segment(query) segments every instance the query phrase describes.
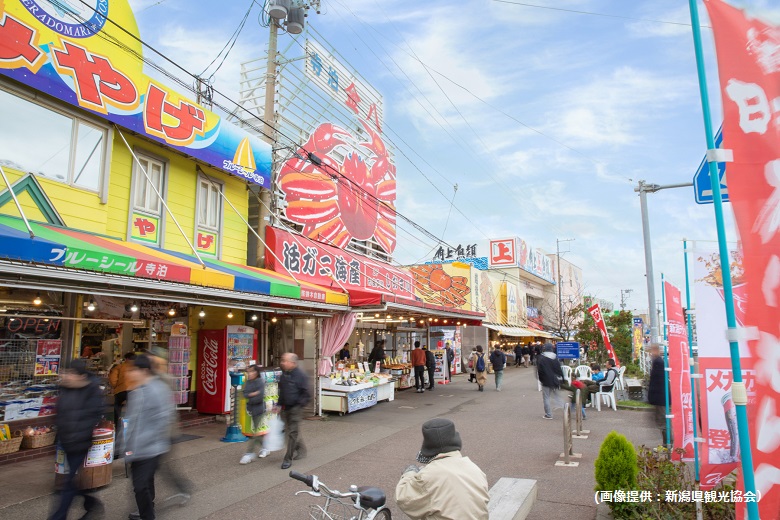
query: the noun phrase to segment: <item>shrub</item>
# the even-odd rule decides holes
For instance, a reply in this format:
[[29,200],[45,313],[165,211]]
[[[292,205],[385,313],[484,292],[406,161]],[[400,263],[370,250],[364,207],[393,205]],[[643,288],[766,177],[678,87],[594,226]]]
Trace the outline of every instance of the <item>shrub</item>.
[[[637,489],[637,476],[639,471],[636,452],[633,445],[622,435],[612,430],[607,436],[602,443],[597,459],[595,461],[595,469],[596,491],[627,491]],[[615,518],[629,518],[636,504],[623,502],[610,502],[609,504]]]

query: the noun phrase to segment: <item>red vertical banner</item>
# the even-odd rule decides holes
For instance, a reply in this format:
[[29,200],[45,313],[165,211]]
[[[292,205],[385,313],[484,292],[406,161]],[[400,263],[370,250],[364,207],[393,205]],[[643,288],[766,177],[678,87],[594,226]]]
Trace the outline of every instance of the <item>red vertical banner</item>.
[[[671,395],[673,444],[672,460],[693,460],[694,456],[693,442],[694,444],[692,406],[692,400],[689,357],[689,348],[681,300],[681,294],[679,289],[668,282],[664,282],[667,323],[667,344],[670,373],[669,390]],[[681,454],[677,449],[683,449]]]
[[620,363],[611,344],[605,322],[599,304],[596,304],[591,307],[588,310],[599,330],[604,341],[605,346],[608,353],[608,356],[614,360],[617,366],[620,366]]
[[724,117],[723,130],[723,148],[733,151],[733,161],[727,165],[729,196],[733,207],[744,256],[744,274],[747,299],[744,326],[755,331],[757,339],[748,343],[755,370],[755,406],[748,406],[748,418],[756,486],[758,504],[762,520],[780,518],[780,232],[780,106],[780,28],[745,13],[719,0],[706,0],[705,4],[709,13],[715,41]]

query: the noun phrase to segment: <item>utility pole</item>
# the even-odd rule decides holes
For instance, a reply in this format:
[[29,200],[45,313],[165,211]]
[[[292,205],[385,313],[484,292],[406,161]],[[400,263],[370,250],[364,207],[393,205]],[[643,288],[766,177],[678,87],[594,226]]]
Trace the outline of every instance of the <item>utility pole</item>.
[[557,274],[558,296],[558,303],[559,331],[563,332],[563,321],[562,317],[563,313],[562,294],[562,285],[560,265],[560,244],[564,242],[570,242],[576,240],[572,238],[573,239],[564,239],[562,240],[556,239]]
[[650,325],[651,345],[659,345],[659,321],[656,311],[656,302],[654,276],[652,253],[650,237],[650,232],[646,193],[654,193],[661,190],[666,189],[689,187],[694,185],[691,183],[684,183],[660,186],[656,184],[648,184],[644,180],[640,180],[634,191],[639,193],[640,200],[646,269],[646,278],[648,298],[648,312],[650,319]]
[[258,227],[257,232],[264,240],[257,240],[256,257],[256,266],[265,268],[265,232],[266,226],[270,225],[271,213],[271,196],[275,183],[275,151],[275,101],[277,42],[278,38],[278,23],[276,19],[270,18],[270,31],[268,47],[263,118],[264,125],[263,138],[271,147],[271,185],[261,189],[260,194],[261,203],[259,208]]
[[632,293],[634,289],[624,289],[626,290],[621,289],[620,292],[620,298],[621,302],[620,304],[621,310],[625,310],[626,304],[626,297]]

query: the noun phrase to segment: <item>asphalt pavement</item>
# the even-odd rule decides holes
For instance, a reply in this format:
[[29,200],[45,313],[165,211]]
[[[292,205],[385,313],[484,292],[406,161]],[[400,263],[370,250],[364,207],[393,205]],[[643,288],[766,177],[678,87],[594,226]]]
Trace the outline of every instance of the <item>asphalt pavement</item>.
[[[386,491],[393,518],[406,518],[395,505],[394,490],[402,470],[413,462],[422,440],[420,427],[428,418],[447,417],[454,421],[463,441],[463,452],[486,473],[490,487],[503,476],[538,480],[538,499],[528,518],[532,520],[595,520],[593,464],[603,438],[614,429],[636,444],[655,445],[659,436],[650,413],[604,408],[599,412],[590,409],[583,427],[590,430],[588,439],[574,439],[574,451],[583,455],[577,468],[555,467],[563,448],[562,412],[557,410],[552,421],[543,419],[542,399],[532,369],[508,367],[501,392],[495,391],[491,375],[483,393],[463,375],[456,376],[453,383],[419,395],[413,389],[397,392],[394,402],[382,402],[372,408],[344,416],[332,415],[303,421],[302,435],[308,448],[308,458],[294,462],[292,470],[316,474],[330,487],[346,492],[351,484],[377,486]],[[238,465],[245,445],[221,443],[225,428],[224,423],[185,429],[184,433],[199,437],[176,445],[168,464],[191,480],[196,491],[185,506],[165,502],[157,507],[160,519],[275,519],[308,518],[307,509],[317,500],[308,496],[294,496],[304,485],[287,477],[289,472],[281,469],[282,451],[247,465]],[[45,519],[52,501],[53,460],[41,459],[0,467],[0,517],[6,520]],[[106,520],[125,519],[134,508],[131,485],[121,460],[114,463],[114,482],[96,493],[106,506]],[[158,478],[157,490],[158,502],[172,493],[170,485]],[[83,511],[77,502],[72,509],[71,518],[78,518]]]

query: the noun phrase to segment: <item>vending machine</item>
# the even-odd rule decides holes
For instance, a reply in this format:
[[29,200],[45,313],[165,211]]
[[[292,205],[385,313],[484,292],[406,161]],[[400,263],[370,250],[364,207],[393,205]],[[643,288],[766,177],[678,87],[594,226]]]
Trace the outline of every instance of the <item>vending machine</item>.
[[197,399],[197,408],[199,412],[209,414],[229,414],[231,410],[230,401],[230,392],[231,384],[229,372],[244,369],[258,360],[257,330],[251,327],[241,326],[229,326],[224,329],[218,330],[201,330],[198,334]]

